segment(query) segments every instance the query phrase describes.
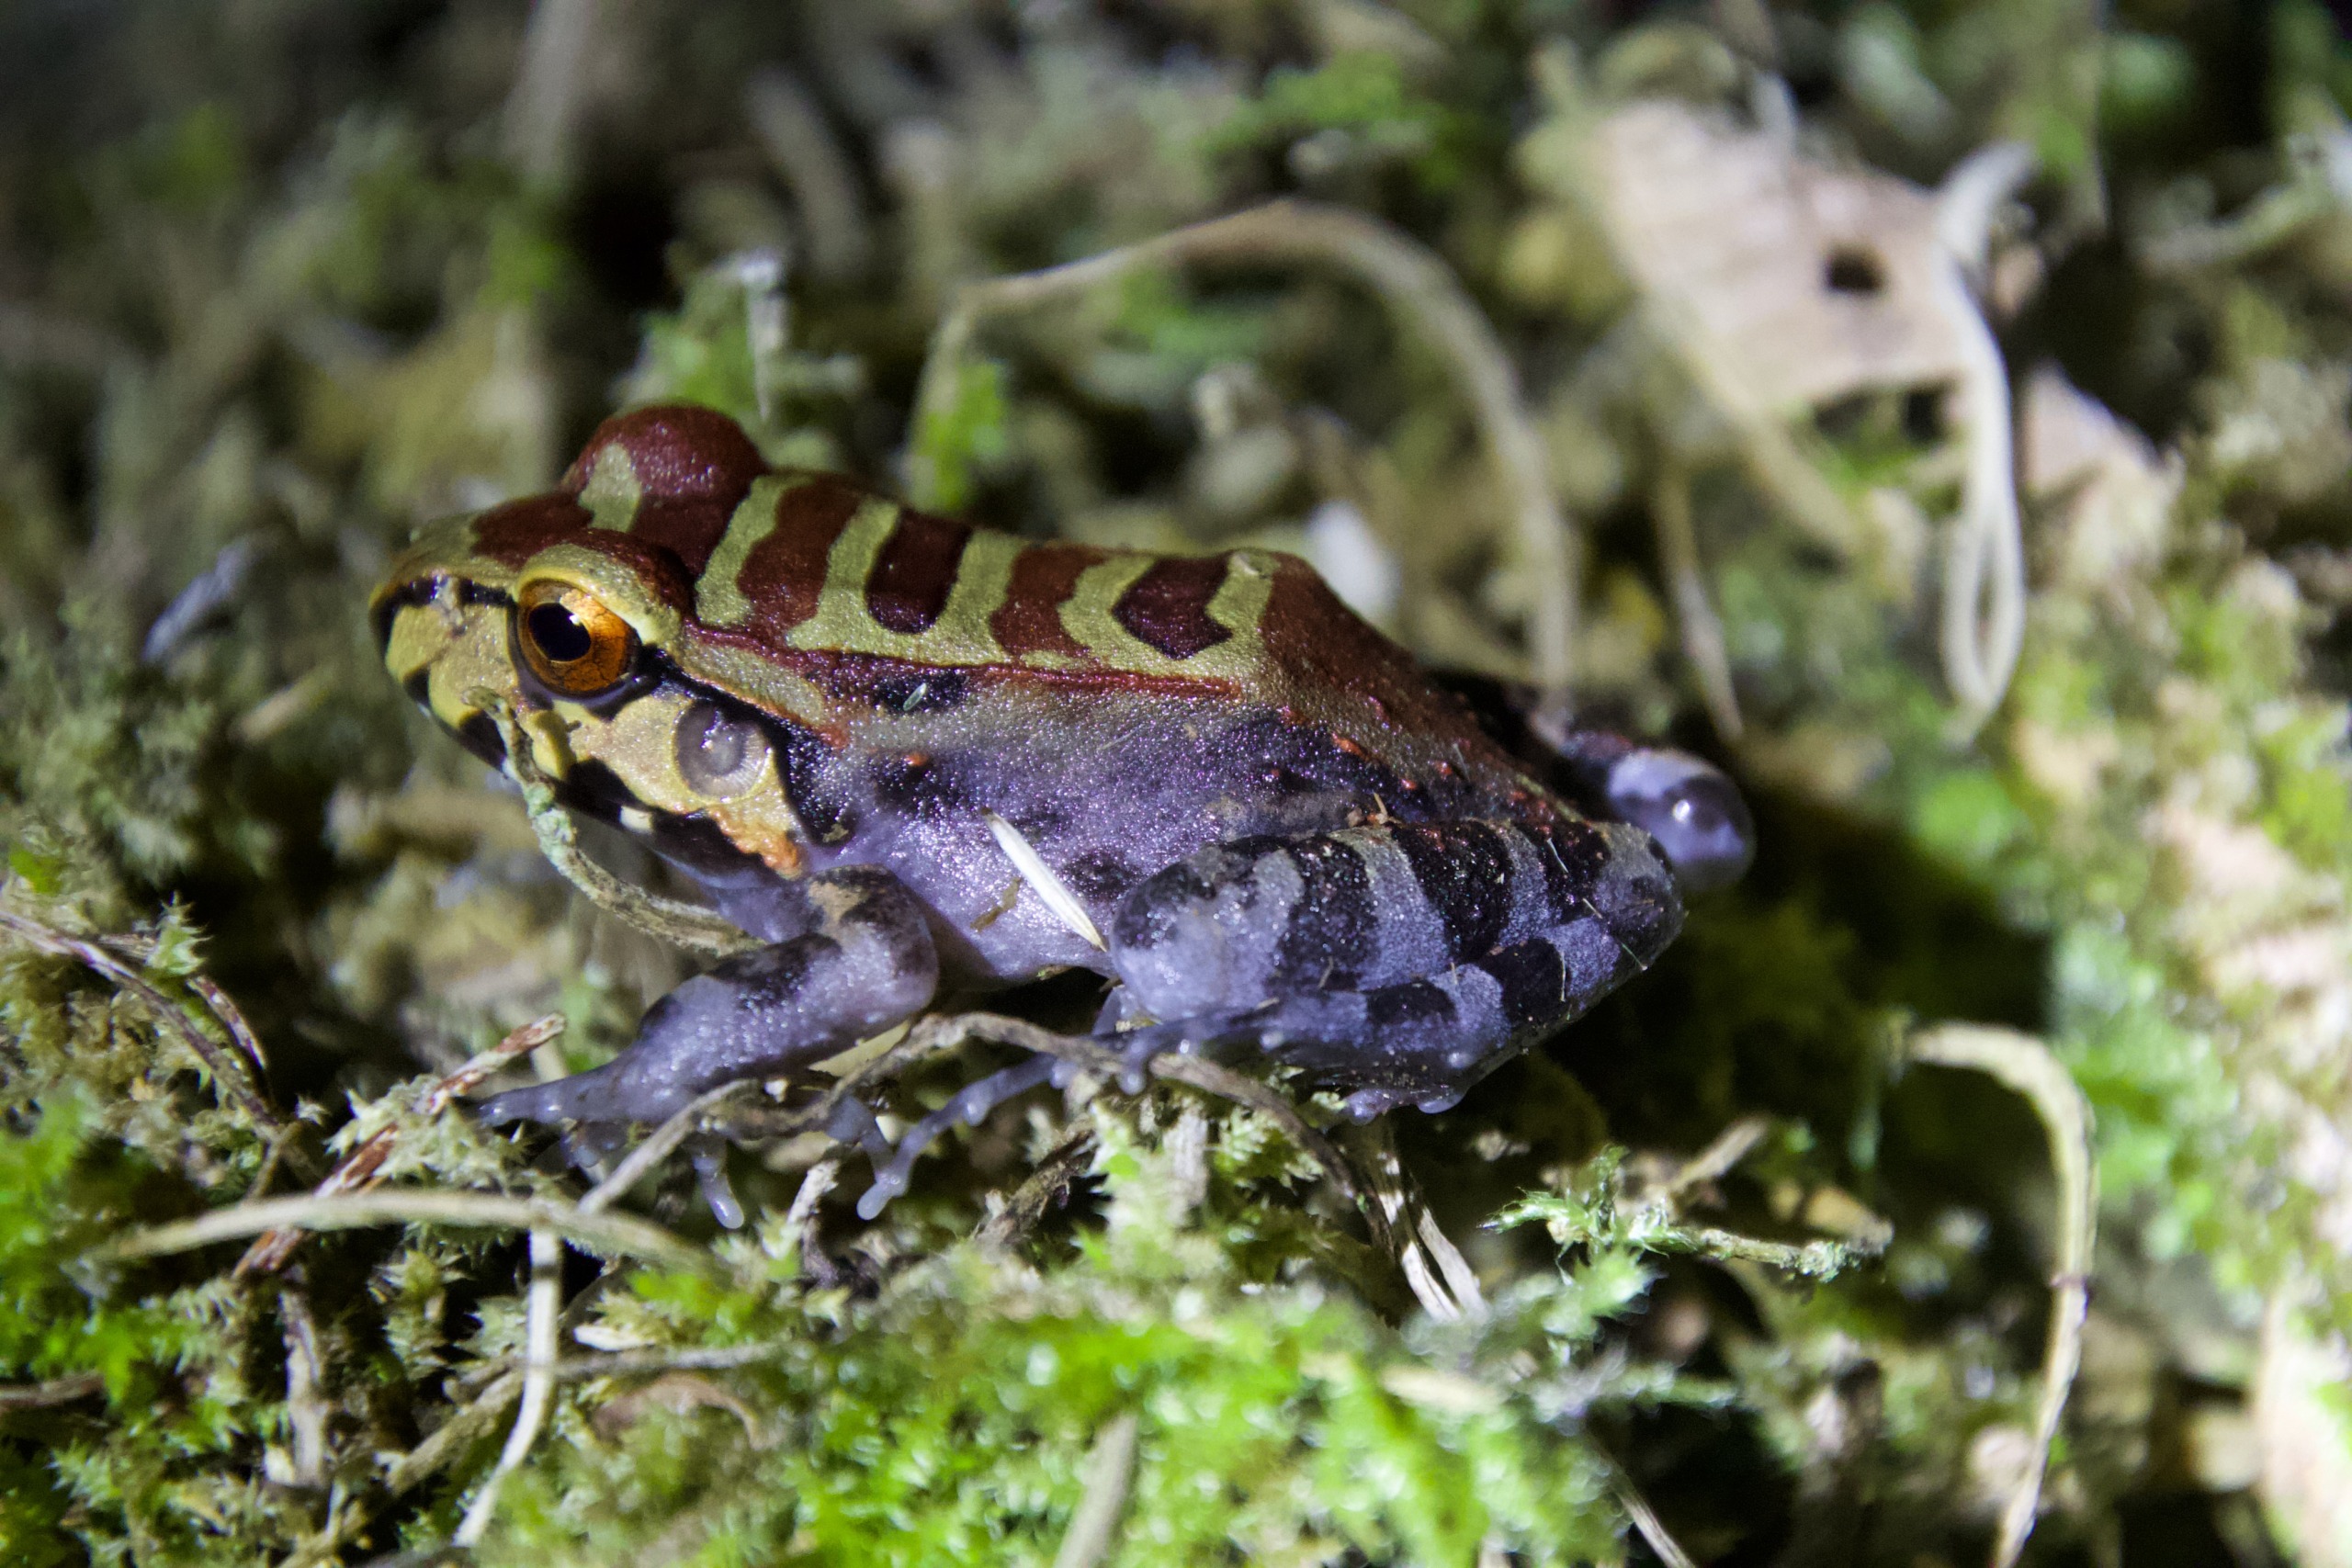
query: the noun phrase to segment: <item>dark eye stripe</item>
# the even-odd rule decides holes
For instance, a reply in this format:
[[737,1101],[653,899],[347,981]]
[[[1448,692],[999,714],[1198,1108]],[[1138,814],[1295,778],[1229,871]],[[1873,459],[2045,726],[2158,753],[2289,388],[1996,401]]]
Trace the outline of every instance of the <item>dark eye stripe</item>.
[[370,610],[371,626],[379,659],[387,657],[393,626],[401,609],[429,604],[433,596],[433,586],[429,581],[411,581],[380,599]]

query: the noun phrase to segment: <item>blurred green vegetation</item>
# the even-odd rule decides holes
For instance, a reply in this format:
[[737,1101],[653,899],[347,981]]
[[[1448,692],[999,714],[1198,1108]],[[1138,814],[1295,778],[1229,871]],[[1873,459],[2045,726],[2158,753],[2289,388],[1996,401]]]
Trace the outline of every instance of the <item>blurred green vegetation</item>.
[[[2103,1224],[2084,1370],[2028,1554],[2040,1562],[2352,1562],[2254,1451],[2278,1416],[2247,1397],[2282,1334],[2324,1348],[2352,1325],[2352,944],[2351,605],[2352,51],[2312,0],[1610,5],[1576,0],[827,0],[668,8],[620,0],[17,3],[0,22],[0,1554],[23,1564],[434,1562],[493,1472],[519,1401],[527,1269],[519,1235],[411,1224],[311,1235],[276,1272],[234,1272],[235,1244],[129,1262],[107,1247],[138,1228],[303,1189],[386,1126],[393,1186],[571,1197],[541,1144],[413,1109],[432,1083],[531,1018],[562,1014],[564,1063],[600,1060],[685,964],[576,899],[538,857],[516,801],[413,711],[378,664],[361,606],[412,526],[549,483],[597,418],[661,397],[724,408],[777,460],[841,468],[1022,532],[1175,549],[1251,540],[1333,560],[1310,518],[1342,502],[1401,585],[1373,615],[1430,661],[1524,678],[1538,584],[1447,367],[1340,275],[1279,262],[1147,273],[980,329],[942,405],[911,408],[929,343],[962,284],[1071,260],[1285,194],[1377,216],[1441,257],[1498,334],[1585,555],[1578,694],[1597,714],[1721,756],[1757,802],[1762,854],[1645,977],[1441,1117],[1391,1117],[1396,1156],[1488,1298],[1485,1315],[1433,1320],[1317,1167],[1266,1117],[1173,1086],[1025,1099],[924,1159],[913,1192],[863,1224],[854,1158],[803,1191],[824,1140],[751,1144],[731,1156],[752,1226],[719,1233],[676,1158],[628,1201],[713,1258],[702,1275],[571,1254],[560,1279],[568,1376],[473,1554],[489,1562],[1057,1562],[1083,1505],[1126,1483],[1103,1562],[1521,1563],[1650,1560],[1652,1518],[1700,1561],[1926,1564],[1981,1559],[2028,1444],[2054,1243],[2041,1130],[2002,1090],[1899,1058],[1914,1024],[1995,1022],[2047,1038],[2095,1109]],[[1749,422],[1691,367],[1604,209],[1610,117],[1657,99],[1827,168],[1933,184],[1987,141],[2020,139],[2038,162],[1983,279],[2024,428],[2028,630],[2007,702],[1973,739],[1955,738],[1934,605],[1966,432],[1902,379],[1761,422],[1873,547],[1832,549]],[[1682,482],[1739,737],[1709,726],[1705,659],[1657,529],[1663,487]],[[1878,1235],[1886,1256],[1818,1280],[1691,1243],[1695,1225],[1792,1245]],[[986,1066],[976,1048],[906,1075],[890,1109],[920,1115]],[[1682,1191],[1679,1162],[1757,1116],[1747,1157]],[[1007,1006],[1065,1025],[1092,1003],[1048,982]],[[1031,1171],[1060,1169],[1059,1200],[1006,1225]],[[2352,1436],[2322,1426],[2319,1473],[2352,1476]],[[268,1066],[249,1073],[218,993],[252,1026]]]

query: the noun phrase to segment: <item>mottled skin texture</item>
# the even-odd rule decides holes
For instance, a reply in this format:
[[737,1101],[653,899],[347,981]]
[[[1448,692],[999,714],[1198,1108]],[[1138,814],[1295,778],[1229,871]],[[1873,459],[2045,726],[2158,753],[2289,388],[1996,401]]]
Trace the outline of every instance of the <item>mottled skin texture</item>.
[[[1122,983],[1105,1017],[1143,1023],[1137,1048],[1258,1046],[1346,1091],[1363,1117],[1404,1102],[1442,1107],[1506,1055],[1566,1022],[1657,955],[1682,920],[1677,880],[1644,829],[1579,812],[1293,558],[1257,550],[1174,558],[1023,540],[910,512],[833,476],[770,473],[735,425],[707,410],[669,406],[607,421],[557,491],[429,529],[390,571],[373,605],[389,667],[431,714],[490,761],[503,749],[475,699],[485,689],[513,703],[566,805],[631,829],[699,881],[721,912],[770,946],[689,982],[650,1011],[637,1043],[608,1067],[492,1101],[496,1118],[657,1120],[718,1082],[790,1073],[924,1007],[938,984],[1013,983],[1061,966],[1089,967]],[[1652,759],[1618,777],[1728,784],[1680,753],[1544,734],[1568,756]],[[1692,799],[1639,818],[1676,845]]]

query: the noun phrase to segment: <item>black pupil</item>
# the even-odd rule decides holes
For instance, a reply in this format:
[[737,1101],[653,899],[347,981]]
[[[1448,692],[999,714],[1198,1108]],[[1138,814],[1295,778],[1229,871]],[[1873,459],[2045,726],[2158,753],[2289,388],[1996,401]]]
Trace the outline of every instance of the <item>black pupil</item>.
[[537,605],[527,615],[527,631],[547,659],[558,663],[572,662],[586,656],[592,649],[591,636],[572,614],[559,604],[550,603]]

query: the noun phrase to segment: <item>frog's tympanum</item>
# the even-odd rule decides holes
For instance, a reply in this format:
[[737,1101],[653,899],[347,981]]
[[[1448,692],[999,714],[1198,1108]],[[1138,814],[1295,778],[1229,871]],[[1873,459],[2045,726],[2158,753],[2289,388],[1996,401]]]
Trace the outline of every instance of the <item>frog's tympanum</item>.
[[[1517,755],[1293,557],[1254,548],[1181,558],[1033,540],[927,515],[834,475],[769,469],[737,425],[710,410],[649,407],[606,422],[557,491],[432,526],[374,595],[374,621],[390,671],[437,720],[494,765],[505,750],[481,694],[510,702],[563,804],[637,834],[763,946],[685,982],[649,1011],[634,1043],[609,1066],[489,1100],[492,1120],[657,1121],[722,1082],[790,1076],[924,1009],[939,987],[1012,983],[1073,965],[1116,981],[1101,1029],[1139,1051],[1259,1049],[1344,1093],[1351,1114],[1450,1107],[1475,1080],[1650,963],[1681,925],[1681,890],[1735,877],[1748,857],[1747,815],[1724,776],[1685,753],[1541,726],[1550,754]],[[1044,1062],[997,1075],[982,1102],[1046,1080]]]

